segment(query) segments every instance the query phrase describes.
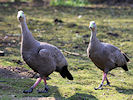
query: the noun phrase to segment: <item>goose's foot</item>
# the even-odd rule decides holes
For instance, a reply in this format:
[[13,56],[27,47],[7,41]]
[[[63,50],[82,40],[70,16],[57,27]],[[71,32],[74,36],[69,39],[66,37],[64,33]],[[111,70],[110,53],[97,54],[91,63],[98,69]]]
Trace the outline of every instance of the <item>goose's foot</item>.
[[47,90],[37,90],[38,93],[47,93],[49,91]]
[[32,93],[33,92],[33,88],[28,89],[30,90],[24,90],[23,93]]
[[103,88],[102,89],[103,84],[99,84],[101,85],[97,88],[93,88],[96,90],[102,90]]
[[106,85],[111,86],[110,83],[111,82],[106,82],[108,83],[103,86],[108,86]]
[[48,85],[47,87],[46,85],[44,90],[37,90],[38,93],[47,93],[49,89],[48,90]]

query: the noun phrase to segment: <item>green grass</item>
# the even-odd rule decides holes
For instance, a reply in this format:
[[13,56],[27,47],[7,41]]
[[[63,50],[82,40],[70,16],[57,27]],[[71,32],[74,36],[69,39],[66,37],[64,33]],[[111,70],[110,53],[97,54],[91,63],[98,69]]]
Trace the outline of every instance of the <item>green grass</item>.
[[[82,37],[88,34],[90,37],[90,31],[88,27],[90,21],[94,20],[97,24],[98,32],[97,37],[102,41],[110,43],[116,46],[129,55],[130,59],[130,63],[128,64],[129,72],[126,72],[119,68],[112,70],[108,76],[111,83],[112,87],[106,87],[102,90],[95,91],[93,87],[97,87],[101,83],[102,77],[102,72],[85,56],[78,56],[68,55],[64,52],[63,52],[66,57],[69,64],[69,69],[72,74],[75,80],[71,81],[62,78],[59,74],[55,72],[50,75],[51,79],[47,81],[50,89],[48,93],[44,94],[39,94],[35,91],[30,94],[22,94],[23,89],[28,89],[35,81],[35,79],[10,79],[12,78],[5,79],[1,77],[0,80],[8,80],[4,83],[0,83],[0,95],[2,95],[3,100],[10,99],[14,94],[16,98],[29,97],[53,97],[61,99],[76,100],[95,100],[99,99],[102,100],[106,99],[111,100],[132,100],[133,98],[133,54],[133,19],[132,21],[133,15],[133,8],[127,7],[114,7],[116,6],[106,7],[107,6],[99,7],[94,6],[86,7],[61,7],[63,6],[57,7],[25,7],[21,6],[16,9],[15,7],[7,7],[3,8],[1,7],[0,11],[0,50],[4,50],[6,54],[4,57],[0,57],[0,65],[5,66],[13,66],[24,67],[28,68],[29,67],[25,64],[21,66],[16,64],[12,60],[22,60],[20,56],[20,33],[19,23],[16,18],[17,14],[17,9],[22,9],[25,13],[27,18],[27,22],[28,26],[34,37],[38,40],[47,42],[52,44],[56,46],[62,50],[62,51],[66,51],[73,52],[81,54],[86,54],[86,51],[88,44],[85,43],[89,41],[89,37]],[[57,18],[63,20],[63,23],[55,24],[53,20]],[[118,37],[111,36],[107,34],[108,32],[117,33]],[[5,37],[7,35],[10,37],[6,40],[2,40],[1,38]],[[43,82],[36,88],[43,88]],[[80,19],[79,16],[83,16]]]
[[51,0],[50,3],[50,4],[55,6],[59,5],[62,6],[60,5],[65,6],[85,6],[89,4],[90,2],[87,0]]

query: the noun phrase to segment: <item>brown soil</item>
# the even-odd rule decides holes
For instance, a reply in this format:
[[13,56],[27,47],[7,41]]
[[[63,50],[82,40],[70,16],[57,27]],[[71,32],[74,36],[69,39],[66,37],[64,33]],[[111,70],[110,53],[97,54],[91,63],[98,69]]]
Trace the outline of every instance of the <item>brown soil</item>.
[[[25,68],[21,67],[10,67],[12,66],[4,67],[0,66],[0,77],[5,78],[9,78],[18,79],[22,78],[20,79],[27,78],[37,78],[38,76],[38,74]],[[30,97],[18,98],[17,99],[15,95],[9,95],[8,97],[12,100],[61,100],[53,97]],[[8,85],[4,84],[0,84],[0,89],[8,90],[13,88]],[[5,95],[1,96],[0,95],[0,100],[1,100],[1,98]],[[2,81],[1,79],[0,81]]]
[[38,74],[25,68],[21,67],[10,67],[12,66],[4,67],[0,66],[0,77],[7,78],[19,78],[23,79],[24,78],[37,78],[38,76]]
[[16,100],[61,100],[53,97],[23,97],[25,98],[17,99],[13,99]]

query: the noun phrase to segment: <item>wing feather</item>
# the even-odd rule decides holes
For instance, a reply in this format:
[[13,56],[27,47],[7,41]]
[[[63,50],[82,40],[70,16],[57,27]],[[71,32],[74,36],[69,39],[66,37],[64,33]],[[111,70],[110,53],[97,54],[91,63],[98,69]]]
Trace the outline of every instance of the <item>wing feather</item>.
[[125,57],[121,51],[116,47],[113,45],[106,43],[102,43],[104,46],[104,50],[109,53],[106,54],[110,55],[108,57],[109,60],[118,66],[122,66],[126,64],[127,61]]
[[45,58],[46,56],[46,58],[50,57],[50,52],[46,49],[41,49],[39,52],[39,54],[40,56]]

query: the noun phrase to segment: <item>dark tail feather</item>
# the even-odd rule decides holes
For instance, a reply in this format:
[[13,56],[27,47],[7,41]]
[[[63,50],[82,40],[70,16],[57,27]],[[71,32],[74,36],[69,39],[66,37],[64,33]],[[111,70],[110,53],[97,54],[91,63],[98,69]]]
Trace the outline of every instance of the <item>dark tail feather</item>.
[[64,66],[61,71],[60,73],[63,78],[67,78],[66,77],[70,80],[73,80],[73,77],[69,71],[68,72],[67,66]]
[[123,54],[127,62],[129,62],[130,61],[126,54],[124,52]]
[[123,66],[121,67],[126,71],[128,71],[127,65],[125,65]]

